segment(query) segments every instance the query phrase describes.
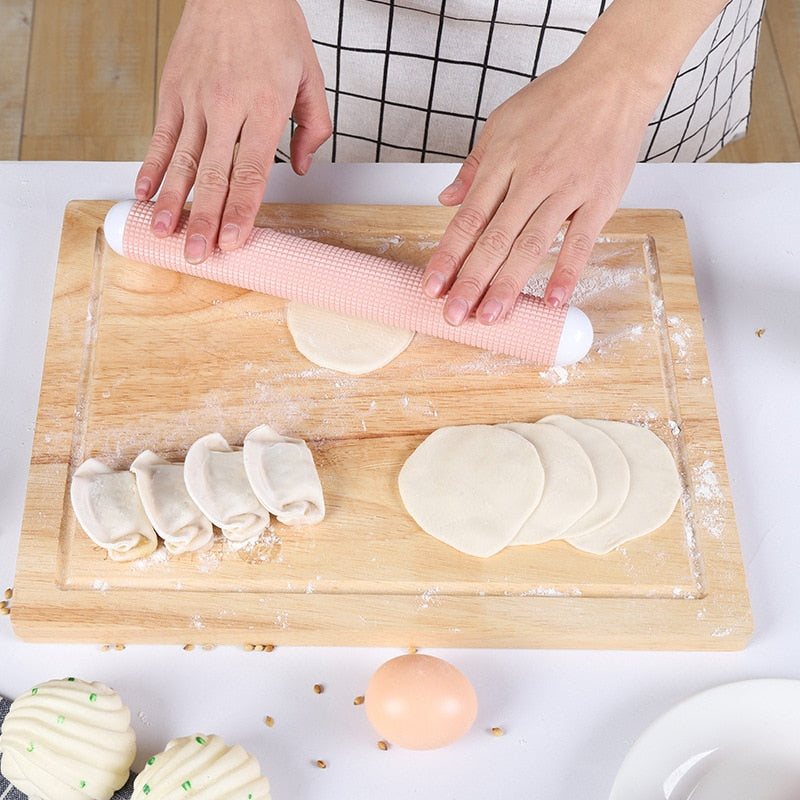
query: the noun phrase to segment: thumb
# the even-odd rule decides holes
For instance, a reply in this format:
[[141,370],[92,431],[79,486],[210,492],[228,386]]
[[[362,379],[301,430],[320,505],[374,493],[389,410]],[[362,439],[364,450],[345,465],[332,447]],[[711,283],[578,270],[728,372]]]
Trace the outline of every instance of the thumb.
[[477,144],[465,160],[453,181],[439,194],[438,199],[441,204],[447,206],[454,206],[462,203],[474,180],[480,164],[481,152]]
[[290,158],[295,173],[302,175],[308,171],[314,153],[332,134],[332,125],[321,74],[319,79],[301,84],[298,93],[293,111],[293,115],[296,126],[290,145]]

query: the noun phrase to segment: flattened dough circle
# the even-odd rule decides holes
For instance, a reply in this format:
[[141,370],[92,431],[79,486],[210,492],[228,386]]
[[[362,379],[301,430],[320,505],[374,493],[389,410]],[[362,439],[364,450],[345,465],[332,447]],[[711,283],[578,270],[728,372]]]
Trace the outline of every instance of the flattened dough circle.
[[590,532],[582,535],[565,537],[566,541],[578,548],[599,555],[605,554],[622,544],[652,531],[667,523],[682,492],[681,481],[673,458],[666,444],[651,431],[638,425],[606,420],[587,419],[582,421],[607,433],[619,446],[628,461],[630,470],[630,487],[627,498],[618,513],[609,522]]
[[560,537],[565,530],[592,508],[597,498],[597,485],[593,468],[588,456],[580,445],[570,434],[555,426],[536,423],[515,422],[499,425],[522,437],[534,445],[540,457],[544,472],[544,487],[540,501],[510,544],[517,545],[537,544]]
[[413,332],[295,302],[290,302],[287,307],[287,326],[298,351],[314,364],[348,374],[363,374],[383,367],[403,352],[414,337]]
[[628,495],[630,484],[630,470],[628,462],[619,446],[610,436],[599,428],[568,416],[559,414],[545,417],[539,422],[556,426],[570,434],[585,451],[592,465],[597,483],[597,500],[590,509],[564,532],[564,536],[575,536],[590,532],[611,520],[619,511]]
[[488,557],[498,552],[510,543],[538,503],[544,483],[544,471],[536,448],[528,441],[512,431],[493,425],[466,425],[439,428],[429,435],[406,460],[398,479],[401,497],[408,512],[424,531],[443,542],[469,555]]

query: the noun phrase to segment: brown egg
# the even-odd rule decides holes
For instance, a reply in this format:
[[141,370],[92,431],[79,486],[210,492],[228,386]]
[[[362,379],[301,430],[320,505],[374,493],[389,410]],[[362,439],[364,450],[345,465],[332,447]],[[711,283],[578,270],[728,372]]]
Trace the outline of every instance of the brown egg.
[[379,667],[369,682],[365,695],[365,708],[369,720],[379,735],[393,744],[404,748],[418,750],[435,749],[451,743],[463,735],[471,728],[477,713],[477,697],[469,681],[458,669],[442,659],[424,654],[414,653],[393,658]]

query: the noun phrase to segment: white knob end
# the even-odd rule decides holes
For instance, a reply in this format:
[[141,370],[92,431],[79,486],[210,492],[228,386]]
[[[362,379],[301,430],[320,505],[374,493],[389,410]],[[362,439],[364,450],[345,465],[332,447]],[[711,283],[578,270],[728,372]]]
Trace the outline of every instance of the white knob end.
[[107,242],[112,249],[120,255],[124,255],[123,246],[123,240],[126,221],[131,210],[136,201],[134,200],[124,200],[117,203],[109,209],[105,218],[104,225],[104,235]]

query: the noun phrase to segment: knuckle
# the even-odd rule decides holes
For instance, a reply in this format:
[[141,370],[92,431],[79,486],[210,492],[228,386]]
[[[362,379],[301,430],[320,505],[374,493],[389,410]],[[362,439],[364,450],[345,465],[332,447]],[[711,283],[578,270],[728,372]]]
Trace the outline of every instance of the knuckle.
[[457,282],[454,288],[459,296],[468,300],[472,306],[483,294],[486,288],[486,283],[478,275],[463,275],[458,277]]
[[197,173],[195,184],[197,189],[201,190],[218,192],[227,190],[229,179],[229,170],[217,163],[203,164]]
[[240,224],[254,220],[258,212],[260,205],[260,196],[248,200],[242,197],[230,198],[226,204],[225,209],[225,221],[234,221]]
[[471,172],[475,173],[480,165],[480,156],[476,148],[471,151],[464,160],[463,168]]
[[333,133],[333,124],[330,115],[326,113],[322,113],[315,122],[316,136],[323,140],[327,140]]
[[520,255],[529,260],[539,261],[545,257],[549,251],[550,243],[541,231],[533,230],[528,231],[524,231],[518,238],[515,244],[515,251]]
[[461,267],[461,260],[455,252],[444,249],[437,249],[429,261],[428,268],[429,272],[437,271],[447,276],[455,275]]
[[622,194],[616,182],[610,178],[605,180],[599,180],[594,187],[593,194],[594,192],[595,203],[598,203],[604,207],[612,209],[616,207]]
[[160,191],[157,202],[159,208],[165,208],[178,209],[182,208],[186,198],[186,194],[181,192],[179,189],[165,185]]
[[477,248],[490,255],[504,257],[511,249],[513,238],[508,232],[498,227],[493,226],[486,229],[476,244]]
[[270,120],[278,116],[284,117],[284,110],[286,110],[286,118],[288,118],[288,111],[285,107],[285,102],[279,91],[266,88],[261,91],[253,98],[252,106],[253,114],[263,120]]
[[583,232],[577,232],[567,236],[562,247],[571,261],[586,261],[590,256],[595,244],[595,239]]
[[211,96],[214,108],[224,112],[232,111],[236,106],[237,102],[237,93],[235,89],[236,84],[233,80],[220,79],[215,81],[211,89]]
[[188,149],[176,149],[172,156],[170,164],[170,168],[177,173],[184,175],[192,176],[196,175],[199,165],[198,157]]
[[[175,133],[171,128],[162,125],[155,128],[150,141],[150,149],[147,157],[145,163],[160,164],[167,159],[175,150],[177,143],[177,137]],[[151,154],[156,154],[154,158]]]
[[478,237],[484,230],[488,222],[486,214],[481,210],[474,206],[462,206],[452,220],[451,225],[460,233],[469,237]]
[[187,230],[187,239],[191,234],[198,233],[203,234],[206,238],[211,239],[215,234],[218,228],[218,221],[205,211],[199,210],[194,207],[190,219],[189,230]]
[[526,183],[533,185],[547,184],[549,185],[552,173],[552,169],[548,164],[537,160],[526,169],[524,174]]
[[559,283],[569,287],[574,287],[577,283],[583,270],[583,262],[575,261],[566,261],[558,263],[554,271],[554,277],[557,276]]
[[231,174],[231,183],[244,188],[259,188],[266,184],[267,176],[267,168],[263,161],[248,158],[246,159],[238,159],[234,162]]
[[510,300],[514,299],[521,293],[523,286],[515,275],[503,271],[498,274],[492,283],[492,293],[499,298]]

